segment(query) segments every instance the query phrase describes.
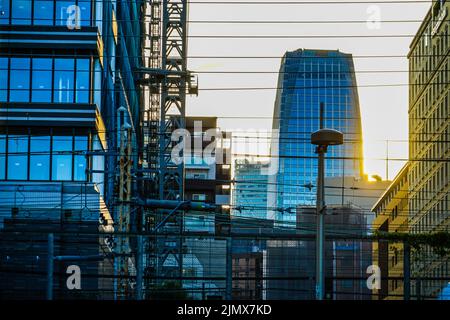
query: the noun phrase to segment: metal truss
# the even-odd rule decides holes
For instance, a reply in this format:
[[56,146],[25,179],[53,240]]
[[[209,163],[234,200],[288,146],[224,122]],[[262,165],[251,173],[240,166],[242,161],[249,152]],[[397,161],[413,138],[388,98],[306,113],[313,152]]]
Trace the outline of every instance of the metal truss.
[[[140,71],[142,75],[140,82],[144,98],[143,123],[144,133],[143,190],[142,195],[148,199],[169,200],[182,202],[184,198],[184,165],[176,163],[172,160],[172,150],[179,141],[172,141],[173,134],[176,130],[185,128],[185,107],[187,91],[192,92],[191,77],[187,69],[187,0],[146,0],[143,7],[144,25],[143,48],[144,66]],[[166,277],[172,277],[178,280],[182,275],[183,241],[181,235],[183,228],[183,217],[182,210],[169,219],[165,219],[169,213],[168,209],[157,208],[144,211],[145,232],[171,234],[171,236],[159,235],[144,245],[146,253],[144,261],[147,279]],[[146,292],[159,286],[161,281],[146,281]],[[157,228],[160,224],[164,220],[164,226]]]

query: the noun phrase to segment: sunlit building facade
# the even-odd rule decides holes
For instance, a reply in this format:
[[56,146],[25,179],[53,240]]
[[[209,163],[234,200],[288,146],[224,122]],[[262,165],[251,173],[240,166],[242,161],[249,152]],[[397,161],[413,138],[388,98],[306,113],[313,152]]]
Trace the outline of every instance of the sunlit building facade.
[[324,103],[324,126],[344,132],[344,145],[329,148],[325,165],[325,177],[342,176],[361,176],[363,171],[362,150],[362,135],[359,102],[352,56],[338,51],[314,50],[299,49],[285,54],[282,60],[279,76],[273,119],[273,135],[271,148],[272,160],[276,162],[278,172],[270,177],[268,208],[275,206],[276,210],[268,210],[269,217],[291,226],[295,225],[295,208],[301,205],[314,205],[316,197],[317,159],[314,147],[310,142],[310,134],[319,129],[320,104]]
[[[410,46],[409,62],[409,157],[411,162],[409,172],[409,231],[414,234],[432,233],[442,231],[450,232],[450,219],[448,214],[450,207],[450,164],[448,160],[450,156],[449,94],[450,62],[449,56],[450,44],[449,39],[450,31],[449,14],[450,4],[446,1],[434,1]],[[448,258],[437,257],[429,247],[412,256],[412,277],[430,277],[434,280],[424,280],[420,283],[412,282],[412,291],[424,297],[438,297],[447,284],[447,280],[439,280],[439,278],[450,276],[450,267]]]

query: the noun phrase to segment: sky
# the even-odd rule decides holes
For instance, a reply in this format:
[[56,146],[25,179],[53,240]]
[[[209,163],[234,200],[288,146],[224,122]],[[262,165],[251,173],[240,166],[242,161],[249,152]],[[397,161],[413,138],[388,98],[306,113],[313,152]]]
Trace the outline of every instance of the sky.
[[[301,48],[338,50],[353,54],[360,101],[363,131],[365,172],[370,175],[377,174],[384,178],[393,179],[404,163],[396,160],[386,161],[387,155],[391,159],[408,159],[408,61],[406,57],[410,44],[429,8],[431,1],[395,3],[373,3],[341,4],[319,4],[321,0],[312,4],[298,4],[301,0],[288,0],[297,4],[284,4],[273,1],[269,4],[263,4],[259,1],[249,0],[259,4],[199,4],[200,0],[195,0],[189,7],[189,18],[188,69],[198,73],[199,95],[187,98],[187,114],[199,116],[218,116],[220,129],[238,132],[239,137],[270,131],[276,90],[233,90],[229,91],[203,90],[217,88],[276,87],[281,58],[285,52]],[[359,21],[355,23],[292,23],[286,24],[268,23],[231,23],[199,23],[199,21],[225,21],[231,21]],[[241,142],[235,152],[267,154],[267,143],[255,145],[254,141]],[[199,35],[271,35],[271,38],[198,38]],[[204,58],[219,56],[262,56],[277,57],[273,59],[246,59]],[[266,71],[270,73],[257,74],[213,73],[221,71]],[[279,35],[309,36],[309,38],[280,38]],[[349,35],[361,35],[365,38],[343,37]],[[266,143],[269,139],[257,139]],[[402,56],[396,58],[379,56]]]

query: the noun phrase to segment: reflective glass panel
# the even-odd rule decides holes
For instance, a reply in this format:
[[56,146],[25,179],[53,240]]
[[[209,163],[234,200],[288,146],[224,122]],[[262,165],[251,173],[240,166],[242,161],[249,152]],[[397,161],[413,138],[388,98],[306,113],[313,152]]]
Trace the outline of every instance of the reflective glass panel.
[[9,24],[10,10],[9,4],[9,0],[0,0],[0,25],[3,24]]
[[6,179],[5,178],[5,170],[6,160],[5,162],[6,154],[5,156],[6,148],[6,136],[4,135],[0,135],[0,180]]
[[10,73],[10,102],[29,102],[30,73],[30,58],[11,58]]
[[76,103],[89,103],[89,80],[90,74],[89,69],[89,63],[90,63],[89,59],[78,59],[77,62],[76,85]]
[[27,25],[31,24],[32,0],[15,0],[13,1],[12,2],[12,24],[23,25]]
[[64,59],[57,58],[55,61],[54,84],[54,102],[65,103],[73,103],[74,93],[73,95],[74,87],[74,59]]
[[8,138],[8,180],[27,180],[28,144],[28,136],[18,135],[9,135]]
[[51,102],[52,78],[52,59],[38,58],[34,58],[33,61],[32,87],[32,102]]
[[30,141],[30,180],[49,180],[50,158],[50,136],[31,136]]
[[53,25],[53,16],[54,8],[53,10],[54,2],[55,1],[41,0],[35,0],[34,3],[34,19],[33,24],[38,25]]
[[[86,181],[86,177],[87,161],[85,156],[83,155],[75,155],[74,160],[74,180],[79,181]],[[86,136],[75,136],[75,146],[74,151],[88,151],[88,137]]]
[[91,0],[79,0],[78,3],[78,5],[80,9],[80,18],[81,26],[90,26],[91,24]]
[[72,148],[72,136],[53,136],[52,161],[52,180],[60,180],[58,181],[71,180],[72,178],[72,156],[71,152]]
[[0,102],[6,102],[7,100],[7,96],[8,76],[8,58],[0,57]]
[[69,10],[71,6],[75,5],[75,1],[65,1],[57,0],[56,3],[56,11],[55,24],[58,25],[66,26],[73,21],[73,11]]

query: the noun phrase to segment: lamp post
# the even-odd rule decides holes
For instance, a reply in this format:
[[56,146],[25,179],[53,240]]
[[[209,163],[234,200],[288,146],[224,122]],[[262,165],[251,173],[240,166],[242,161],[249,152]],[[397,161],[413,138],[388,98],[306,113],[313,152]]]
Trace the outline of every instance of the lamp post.
[[324,294],[324,237],[324,211],[325,207],[324,194],[324,156],[327,151],[328,146],[333,145],[339,145],[343,144],[343,134],[337,130],[324,128],[324,104],[320,103],[320,130],[317,131],[311,134],[311,144],[316,145],[317,146],[315,151],[318,155],[318,168],[317,191],[316,209],[317,213],[316,220],[316,289],[315,287],[316,300],[323,300]]

